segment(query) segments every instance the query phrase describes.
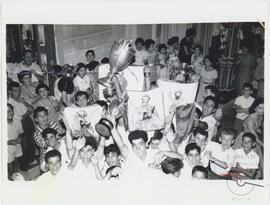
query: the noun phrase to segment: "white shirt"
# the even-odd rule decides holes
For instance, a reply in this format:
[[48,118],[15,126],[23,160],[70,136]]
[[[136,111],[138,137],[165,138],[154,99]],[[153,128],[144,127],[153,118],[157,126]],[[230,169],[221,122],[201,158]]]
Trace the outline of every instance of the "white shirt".
[[27,110],[26,106],[23,103],[15,101],[14,99],[10,97],[8,100],[8,104],[9,102],[14,108],[14,120],[18,120],[21,121],[23,115],[26,114]]
[[191,180],[192,178],[192,171],[193,167],[190,166],[187,159],[187,156],[185,156],[185,159],[183,161],[184,166],[181,170],[180,178],[184,180]]
[[228,167],[229,168],[225,169],[219,166],[212,162],[211,164],[210,162],[211,169],[214,173],[218,175],[223,176],[228,174],[231,168],[234,164],[235,160],[235,154],[234,150],[230,147],[230,148],[224,151],[222,149],[222,145],[217,143],[215,143],[215,146],[213,143],[212,153],[212,157],[213,157],[223,162],[227,163]]
[[214,115],[211,115],[207,116],[203,118],[199,119],[202,121],[207,123],[208,127],[208,141],[211,141],[213,136],[215,132],[216,120],[213,116]]
[[157,150],[147,150],[146,159],[145,157],[144,161],[139,158],[134,152],[133,150],[130,150],[128,158],[126,162],[127,168],[125,173],[125,177],[126,176],[134,178],[147,178],[151,177],[152,169],[154,168],[150,168],[149,165],[149,164],[153,163],[155,154],[159,151]]
[[82,79],[81,77],[77,75],[74,79],[73,82],[74,82],[74,86],[79,88],[80,91],[87,91],[87,89],[91,86],[90,84],[90,80],[88,76],[86,74]]
[[200,153],[201,161],[202,166],[207,167],[209,163],[209,159],[210,159],[208,154],[205,153],[209,152],[212,152],[213,149],[214,151],[216,143],[212,141],[208,141],[206,146],[203,151],[202,149],[201,151],[201,155]]
[[136,48],[135,50],[136,51],[135,56],[135,60],[134,65],[144,65],[144,61],[146,60],[148,55],[146,51],[144,50],[140,50],[139,52]]
[[237,161],[241,167],[245,169],[257,169],[259,168],[258,164],[259,165],[260,158],[258,154],[252,150],[247,154],[244,152],[243,148],[242,148],[235,150],[235,165],[233,166],[236,166]]
[[[255,99],[254,98],[250,96],[251,97],[245,98],[242,94],[242,96],[237,97],[234,103],[234,105],[236,105],[240,106],[245,109],[250,108],[250,107],[253,103]],[[246,113],[237,113],[236,116],[236,118],[243,120],[249,115]]]

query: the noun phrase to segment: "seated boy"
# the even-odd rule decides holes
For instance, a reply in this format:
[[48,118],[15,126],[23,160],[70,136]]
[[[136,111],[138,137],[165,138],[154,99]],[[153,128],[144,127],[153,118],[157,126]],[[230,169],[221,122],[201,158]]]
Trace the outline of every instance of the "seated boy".
[[212,149],[210,153],[210,167],[212,172],[210,172],[210,179],[226,179],[230,178],[228,175],[235,161],[235,153],[233,149],[231,147],[234,142],[235,137],[235,133],[231,130],[225,130],[221,131],[221,136],[220,138],[221,144],[215,143],[215,145]]
[[192,173],[192,179],[208,179],[208,171],[205,167],[198,165],[194,167],[193,166]]
[[245,83],[242,88],[243,95],[237,97],[234,103],[234,107],[236,112],[236,116],[233,127],[234,127],[235,130],[237,130],[237,136],[242,130],[242,128],[244,120],[245,120],[249,113],[249,109],[253,103],[255,99],[251,96],[252,90],[253,88],[251,84],[249,83]]
[[235,163],[233,169],[232,167],[233,175],[237,179],[254,179],[259,168],[259,163],[260,159],[259,155],[252,149],[256,146],[256,138],[253,134],[248,132],[243,135],[242,140],[242,148],[235,150]]
[[8,142],[7,140],[8,148],[8,179],[11,180],[13,174],[18,172],[19,170],[19,157],[21,157],[23,153],[22,154],[21,140],[21,136],[23,133],[22,125],[20,121],[14,119],[14,109],[12,105],[11,104],[7,104],[7,112],[8,132]]

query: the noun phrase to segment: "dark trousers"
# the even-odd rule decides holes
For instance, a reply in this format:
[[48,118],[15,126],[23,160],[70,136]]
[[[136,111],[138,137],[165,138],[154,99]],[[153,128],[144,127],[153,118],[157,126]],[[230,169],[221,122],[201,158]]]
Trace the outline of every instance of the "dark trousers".
[[25,171],[28,169],[28,164],[34,160],[35,155],[35,151],[36,147],[34,139],[34,134],[35,128],[34,123],[30,117],[28,116],[22,120],[22,126],[24,133],[21,144],[23,152],[23,156],[21,157],[20,164],[20,170]]

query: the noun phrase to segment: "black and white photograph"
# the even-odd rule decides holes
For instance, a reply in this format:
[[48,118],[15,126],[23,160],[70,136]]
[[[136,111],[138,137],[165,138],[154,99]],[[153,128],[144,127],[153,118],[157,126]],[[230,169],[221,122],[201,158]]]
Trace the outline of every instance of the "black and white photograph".
[[[128,201],[129,192],[127,188],[138,189],[133,183],[158,184],[164,189],[164,202],[169,190],[174,189],[168,196],[190,186],[206,192],[223,193],[215,187],[221,187],[234,197],[250,196],[260,189],[269,177],[268,148],[264,149],[267,126],[264,105],[264,100],[267,96],[265,80],[266,55],[268,34],[266,20],[216,20],[204,22],[199,21],[157,22],[146,21],[114,23],[110,21],[99,23],[86,22],[80,23],[58,20],[46,22],[28,20],[15,23],[7,21],[2,24],[4,48],[2,91],[5,96],[2,105],[5,114],[1,114],[5,135],[2,140],[2,180],[10,187],[33,187],[31,192],[38,197],[33,201],[53,202],[63,197],[63,202],[76,203],[75,199],[67,201],[82,188],[81,196],[97,193],[96,198],[104,199],[100,191],[109,187],[116,187],[110,194],[114,196],[118,189],[124,190],[117,198],[129,203],[138,203],[142,201]],[[49,198],[39,193],[35,186],[47,188]],[[149,195],[162,193],[150,188]],[[141,185],[141,192],[148,186]],[[90,202],[91,198],[78,201]],[[182,202],[175,199],[174,203]],[[246,189],[240,188],[245,185]]]

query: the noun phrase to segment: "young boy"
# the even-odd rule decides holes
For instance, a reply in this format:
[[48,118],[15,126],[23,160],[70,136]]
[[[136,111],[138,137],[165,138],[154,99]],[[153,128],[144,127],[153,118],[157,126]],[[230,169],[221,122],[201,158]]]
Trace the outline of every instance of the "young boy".
[[185,155],[183,163],[184,163],[184,168],[183,168],[181,176],[184,178],[182,179],[191,179],[192,175],[192,171],[193,167],[194,167],[200,164],[200,158],[201,148],[195,143],[189,143],[185,148]]
[[67,179],[68,173],[69,172],[65,171],[67,169],[63,166],[62,165],[62,157],[61,153],[57,150],[53,150],[55,149],[48,151],[45,155],[45,161],[46,165],[48,168],[48,172],[47,172],[43,174],[37,179],[39,182],[46,183],[55,181],[60,182],[60,180],[63,180],[63,184]]
[[[56,130],[60,134],[61,134],[65,131],[63,129],[59,127],[57,123],[52,121],[50,123],[48,120],[48,112],[46,108],[44,107],[37,107],[34,111],[34,117],[36,124],[34,136],[34,139],[36,144],[39,149],[46,149],[48,148],[48,144],[47,143],[42,136],[42,133],[45,128],[52,128]],[[39,152],[38,155],[40,154]]]
[[248,132],[243,135],[242,140],[242,148],[235,150],[235,162],[234,166],[232,169],[233,173],[234,172],[233,176],[235,176],[240,177],[237,179],[254,179],[259,168],[260,157],[259,156],[253,149],[256,145],[256,138],[252,133]]
[[[212,96],[218,99],[217,100],[219,99],[219,92],[218,88],[213,85],[207,85],[205,88],[204,95],[204,99],[208,96]],[[222,118],[223,114],[222,109],[218,103],[218,106],[215,113],[214,112],[214,117],[216,120],[216,124],[218,127],[221,123]]]
[[147,58],[147,53],[144,49],[145,41],[141,38],[137,38],[135,41],[135,47],[136,45],[135,52],[136,50],[135,56],[135,60],[134,65],[145,65]]
[[205,167],[198,165],[194,167],[193,166],[192,173],[192,179],[208,179],[208,171]]
[[200,120],[207,123],[208,127],[208,141],[211,141],[215,133],[214,133],[216,129],[215,128],[216,124],[216,120],[214,117],[214,113],[215,113],[218,106],[218,104],[216,98],[212,96],[209,96],[205,98],[204,101],[202,108],[202,115]]
[[242,88],[243,95],[237,97],[234,103],[234,107],[236,111],[236,116],[233,127],[237,132],[238,135],[242,130],[242,128],[243,122],[248,115],[249,113],[249,109],[253,103],[255,99],[251,96],[252,90],[253,88],[251,84],[249,83],[245,83]]
[[228,176],[229,172],[234,164],[235,160],[235,153],[231,147],[234,141],[235,135],[235,133],[231,130],[224,130],[220,132],[222,133],[220,138],[221,144],[215,143],[215,147],[211,150],[210,154],[209,158],[210,156],[211,179],[224,179],[231,178]]
[[56,130],[52,128],[45,128],[42,133],[42,136],[47,144],[47,149],[45,148],[41,148],[40,151],[40,167],[41,171],[45,172],[48,171],[48,167],[46,166],[45,159],[45,154],[49,151],[53,149],[60,151],[62,156],[62,162],[67,163],[69,160],[67,156],[66,148],[64,143],[62,139],[58,139],[57,137],[59,137]]
[[22,125],[20,121],[14,119],[14,109],[12,105],[11,104],[7,104],[7,112],[8,132],[8,143],[7,141],[8,147],[8,179],[11,180],[13,174],[18,172],[19,170],[19,159],[22,155],[21,138],[21,136],[23,133]]

